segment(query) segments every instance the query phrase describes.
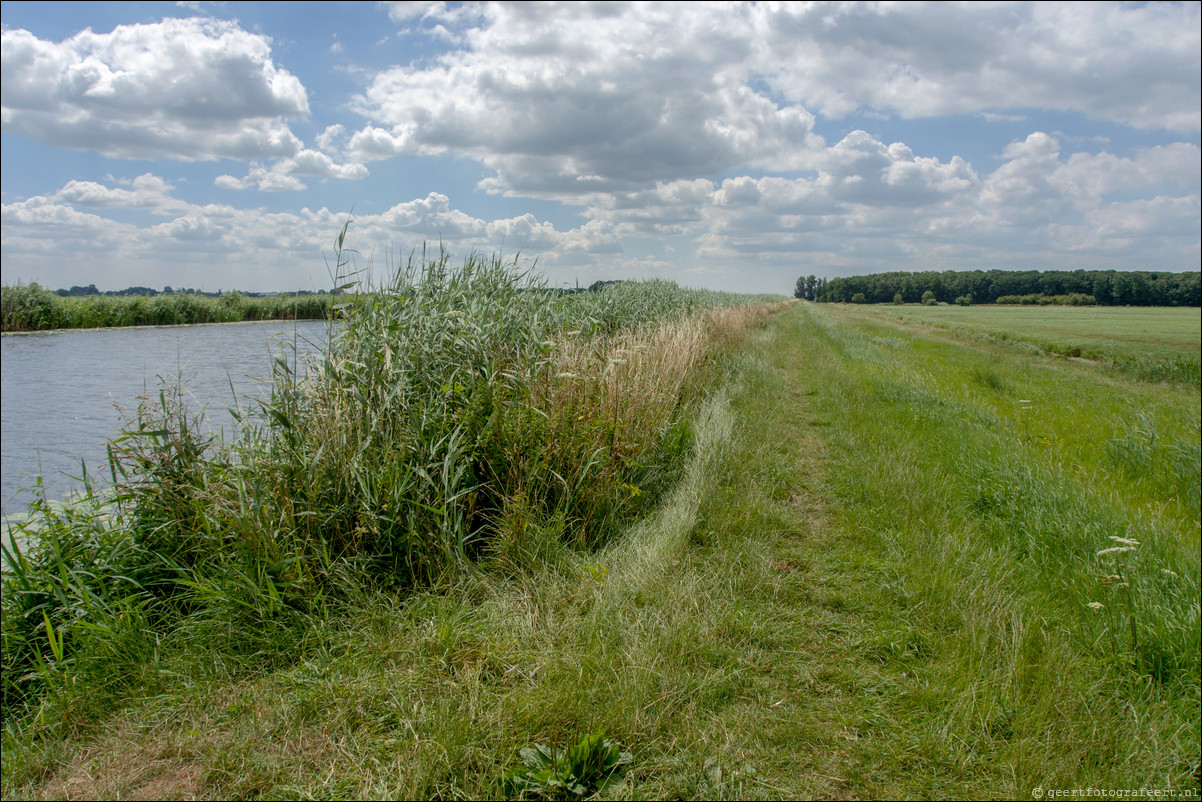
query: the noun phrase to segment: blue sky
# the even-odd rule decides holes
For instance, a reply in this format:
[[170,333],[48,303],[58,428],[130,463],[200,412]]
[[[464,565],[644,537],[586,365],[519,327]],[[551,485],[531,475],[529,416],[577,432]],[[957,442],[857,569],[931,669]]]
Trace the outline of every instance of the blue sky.
[[1201,16],[1199,3],[876,4],[102,3],[3,2],[2,266],[3,282],[262,290],[317,289],[330,284],[324,259],[342,223],[351,216],[350,242],[379,273],[398,255],[439,240],[453,251],[519,252],[558,286],[600,279],[664,277],[692,287],[789,293],[798,274],[833,276],[892,270],[1000,268],[1198,270],[1200,258]]

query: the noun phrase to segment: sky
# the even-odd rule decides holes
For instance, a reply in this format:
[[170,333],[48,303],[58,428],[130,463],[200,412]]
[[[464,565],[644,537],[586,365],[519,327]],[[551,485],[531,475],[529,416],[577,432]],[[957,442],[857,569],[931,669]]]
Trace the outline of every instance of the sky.
[[653,3],[3,2],[2,7],[2,111],[0,185],[3,282],[116,289],[133,286],[270,291],[314,290],[331,287],[334,239],[346,222],[357,269],[377,279],[422,246],[513,257],[555,286],[585,286],[599,279],[665,278],[689,287],[790,294],[799,275],[831,277],[897,270],[1002,269],[1199,270],[1202,100],[1202,3]]

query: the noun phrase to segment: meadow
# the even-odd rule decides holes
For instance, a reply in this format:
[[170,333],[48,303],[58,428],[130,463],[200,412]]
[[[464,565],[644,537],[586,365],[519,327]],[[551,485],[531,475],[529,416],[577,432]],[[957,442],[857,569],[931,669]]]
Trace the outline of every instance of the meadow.
[[[18,556],[4,583],[3,798],[148,796],[378,798],[1031,798],[1036,789],[1158,789],[1198,798],[1200,697],[1199,386],[1058,356],[1002,329],[1042,338],[993,309],[944,329],[902,310],[717,296],[652,281],[554,300],[519,291],[535,278],[493,260],[453,267],[438,258],[402,266],[390,285],[352,300],[327,355],[309,372],[284,360],[258,436],[229,453],[190,439],[188,422],[165,389],[114,452],[114,470],[127,480],[117,498],[41,510],[42,544]],[[1095,332],[1079,317],[1074,331],[1119,351],[1139,309]],[[1196,353],[1196,341],[1163,325],[1151,330],[1159,348]]]
[[882,315],[906,321],[916,321],[980,338],[1016,341],[1048,353],[1102,362],[1110,367],[1149,381],[1170,381],[1195,385],[1201,381],[1199,345],[1202,340],[1202,327],[1197,308],[1146,307],[994,306],[908,305],[875,310]]

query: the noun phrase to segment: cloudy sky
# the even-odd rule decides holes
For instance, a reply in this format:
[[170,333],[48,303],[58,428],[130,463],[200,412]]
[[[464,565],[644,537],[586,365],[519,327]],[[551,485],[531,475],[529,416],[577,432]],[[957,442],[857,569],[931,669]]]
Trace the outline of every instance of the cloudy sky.
[[2,269],[4,282],[261,290],[316,289],[330,285],[325,259],[342,224],[352,216],[349,240],[378,271],[426,241],[457,251],[521,252],[555,285],[587,284],[599,278],[666,277],[688,286],[789,293],[798,274],[832,276],[891,270],[998,268],[1198,270],[1200,258],[1200,3],[631,4],[3,2]]

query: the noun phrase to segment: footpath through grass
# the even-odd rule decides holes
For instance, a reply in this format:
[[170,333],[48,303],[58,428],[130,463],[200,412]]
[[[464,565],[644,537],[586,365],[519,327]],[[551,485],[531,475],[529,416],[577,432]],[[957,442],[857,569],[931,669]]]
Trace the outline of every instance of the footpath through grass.
[[147,690],[110,716],[47,741],[4,734],[3,797],[475,798],[499,795],[524,746],[566,747],[598,732],[631,754],[603,795],[618,798],[1032,798],[1033,789],[1170,789],[1197,797],[1199,741],[1198,497],[1187,498],[1189,436],[1197,442],[1198,388],[1157,387],[980,341],[948,342],[866,318],[860,311],[797,303],[749,336],[727,389],[711,396],[696,419],[692,455],[679,482],[650,517],[601,550],[569,548],[554,529],[532,520],[475,572],[427,591],[365,593],[304,640],[295,662],[256,670],[170,656],[145,668]]

